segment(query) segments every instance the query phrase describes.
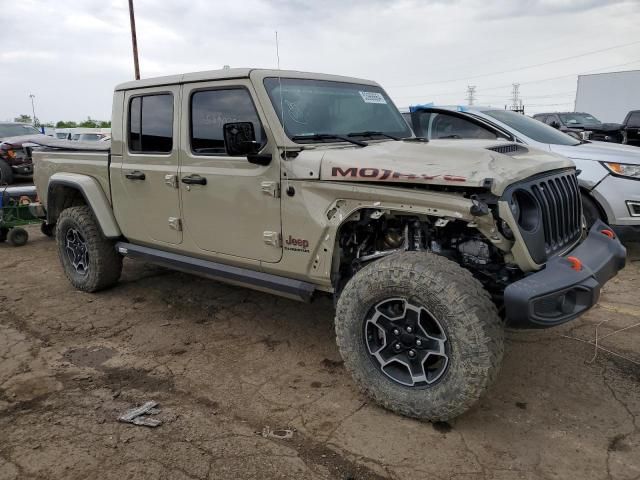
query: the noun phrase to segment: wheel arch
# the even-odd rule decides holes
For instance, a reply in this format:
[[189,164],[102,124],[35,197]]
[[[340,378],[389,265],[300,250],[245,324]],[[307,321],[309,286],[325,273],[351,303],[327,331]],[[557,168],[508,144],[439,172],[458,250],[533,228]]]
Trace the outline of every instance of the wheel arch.
[[107,238],[119,238],[122,234],[113,213],[111,205],[98,181],[87,175],[58,173],[51,176],[48,184],[46,198],[47,224],[55,224],[62,210],[71,206],[86,205],[90,208],[97,221],[103,235]]
[[603,201],[607,202],[603,197],[596,194],[598,193],[596,189],[592,190],[587,190],[586,188],[580,187],[580,192],[582,196],[593,202],[601,217],[605,222],[609,223],[611,218],[615,218],[613,216],[608,214],[611,210],[608,204],[603,206]]

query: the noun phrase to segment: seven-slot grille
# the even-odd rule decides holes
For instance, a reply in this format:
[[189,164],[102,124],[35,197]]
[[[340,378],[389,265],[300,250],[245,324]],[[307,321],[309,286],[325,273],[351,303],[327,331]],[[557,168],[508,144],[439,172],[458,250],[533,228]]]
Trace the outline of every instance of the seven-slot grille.
[[573,172],[568,172],[542,178],[530,184],[530,191],[536,199],[541,209],[544,234],[545,252],[550,255],[575,242],[581,234],[582,226],[582,209],[580,193],[576,176]]

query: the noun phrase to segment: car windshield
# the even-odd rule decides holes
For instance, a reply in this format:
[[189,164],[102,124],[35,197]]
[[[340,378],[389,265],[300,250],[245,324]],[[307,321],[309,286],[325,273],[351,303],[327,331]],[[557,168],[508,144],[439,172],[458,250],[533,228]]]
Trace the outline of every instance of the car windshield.
[[271,101],[288,137],[299,143],[330,141],[342,141],[332,136],[372,138],[379,139],[393,137],[403,138],[412,136],[411,130],[384,90],[377,86],[310,79],[266,78],[264,84]]
[[99,134],[81,134],[78,139],[80,141],[97,141],[101,139],[103,135]]
[[520,113],[507,110],[493,110],[482,112],[505,124],[514,130],[530,138],[535,141],[548,144],[563,145],[579,145],[580,143],[576,139],[557,130],[539,121]]
[[567,113],[563,114],[559,114],[561,121],[567,126],[577,125],[581,126],[588,125],[601,125],[601,122],[596,118],[589,114],[583,113]]
[[24,124],[0,124],[0,138],[4,138],[20,136],[29,135],[40,134],[40,131],[34,127],[30,125]]

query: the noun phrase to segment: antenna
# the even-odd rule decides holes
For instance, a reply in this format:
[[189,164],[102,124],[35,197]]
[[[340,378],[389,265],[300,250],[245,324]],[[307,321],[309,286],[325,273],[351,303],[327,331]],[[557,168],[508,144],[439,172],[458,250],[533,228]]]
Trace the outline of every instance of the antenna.
[[279,46],[278,32],[276,29],[275,34],[276,49],[277,61],[277,69],[280,70],[280,65]]

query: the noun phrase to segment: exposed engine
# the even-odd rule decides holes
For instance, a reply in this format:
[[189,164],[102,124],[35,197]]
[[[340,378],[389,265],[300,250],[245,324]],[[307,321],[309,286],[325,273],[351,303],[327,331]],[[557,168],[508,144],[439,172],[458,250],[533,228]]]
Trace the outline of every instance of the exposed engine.
[[338,242],[342,252],[340,271],[340,277],[344,282],[369,262],[402,251],[428,251],[445,256],[471,271],[485,286],[489,290],[497,294],[501,293],[507,283],[513,280],[513,276],[519,273],[506,266],[501,252],[474,229],[468,227],[465,222],[441,218],[437,219],[423,216],[398,215],[380,210],[369,209],[358,212],[341,230]]

